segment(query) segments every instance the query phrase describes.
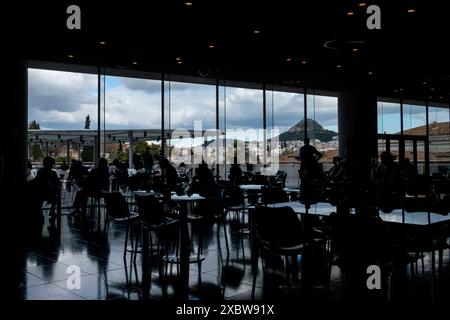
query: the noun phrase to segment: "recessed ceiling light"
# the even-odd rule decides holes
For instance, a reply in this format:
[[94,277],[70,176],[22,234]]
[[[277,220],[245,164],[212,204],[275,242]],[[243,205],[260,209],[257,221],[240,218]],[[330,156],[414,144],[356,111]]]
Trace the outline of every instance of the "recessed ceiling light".
[[288,62],[291,62],[293,60],[290,58],[286,58],[287,63]]
[[176,61],[181,61],[181,58],[180,57],[176,57]]
[[441,97],[440,95],[439,99],[443,99],[442,95]]
[[414,13],[416,10],[417,9],[411,8],[406,11],[409,13]]
[[434,91],[436,89],[433,87],[429,89],[432,91]]
[[372,75],[373,73],[374,72],[370,71],[369,70],[368,75]]
[[74,55],[72,54],[68,54],[68,58],[74,58]]
[[182,64],[182,61],[177,61],[177,64]]
[[357,52],[358,50],[358,48],[353,48],[352,50],[353,52]]
[[209,47],[208,48],[212,49],[215,48],[215,45],[211,44],[207,46]]
[[306,64],[308,62],[306,60],[302,60],[301,62],[302,64]]
[[398,93],[398,89],[395,89],[394,92],[397,93]]
[[428,99],[432,99],[434,97],[430,96],[429,95]]
[[137,61],[133,61],[132,63],[133,65],[137,65],[139,63]]
[[400,88],[399,91],[403,91],[403,88]]
[[336,65],[336,68],[341,68],[343,66],[341,65]]
[[254,30],[253,33],[255,34],[259,34],[260,32],[260,30]]
[[350,16],[354,15],[354,12],[352,11],[350,11],[346,13],[348,14],[346,15]]
[[366,3],[364,2],[360,2],[358,5],[361,7],[366,6]]
[[190,1],[184,3],[186,4],[184,5],[188,6],[192,6],[193,3]]
[[425,85],[428,83],[425,81],[423,81],[422,84]]
[[104,41],[100,41],[99,44],[102,45],[106,45],[106,42]]

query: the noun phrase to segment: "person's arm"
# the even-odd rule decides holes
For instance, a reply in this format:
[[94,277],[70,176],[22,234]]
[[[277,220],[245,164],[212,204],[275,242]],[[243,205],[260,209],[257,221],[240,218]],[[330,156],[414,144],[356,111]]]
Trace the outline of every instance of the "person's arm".
[[321,152],[319,152],[314,146],[314,153],[317,157],[317,161],[318,160],[323,156]]

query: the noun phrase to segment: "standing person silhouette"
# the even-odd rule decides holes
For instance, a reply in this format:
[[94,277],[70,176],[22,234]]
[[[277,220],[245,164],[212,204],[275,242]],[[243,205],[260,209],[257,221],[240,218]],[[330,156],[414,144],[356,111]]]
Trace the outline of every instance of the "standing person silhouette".
[[318,171],[319,167],[318,164],[318,160],[323,156],[315,147],[310,145],[310,140],[307,136],[304,139],[304,145],[300,149],[299,154],[299,158],[297,158],[301,161],[300,170],[300,176],[302,183],[307,182],[313,179],[318,177]]

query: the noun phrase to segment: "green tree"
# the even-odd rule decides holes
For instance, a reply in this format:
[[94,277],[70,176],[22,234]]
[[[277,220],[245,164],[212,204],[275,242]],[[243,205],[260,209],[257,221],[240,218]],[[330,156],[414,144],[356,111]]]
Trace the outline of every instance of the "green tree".
[[35,143],[32,147],[31,154],[33,161],[35,162],[39,161],[43,159],[43,152],[40,145],[36,144]]
[[40,125],[37,121],[36,123],[36,120],[33,120],[29,125],[28,129],[29,127],[29,129],[40,130]]
[[148,147],[149,146],[147,142],[148,141],[141,140],[139,141],[138,141],[133,144],[133,148],[134,152],[139,153],[142,155],[145,151],[146,147]]
[[93,146],[85,146],[84,145],[83,150],[81,153],[81,160],[84,162],[92,162],[94,161],[93,156]]

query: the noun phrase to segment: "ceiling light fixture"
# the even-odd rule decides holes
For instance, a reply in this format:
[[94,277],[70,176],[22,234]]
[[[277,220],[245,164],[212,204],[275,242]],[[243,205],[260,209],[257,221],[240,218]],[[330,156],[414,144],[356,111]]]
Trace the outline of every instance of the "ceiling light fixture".
[[287,63],[288,62],[291,62],[293,60],[290,58],[286,58]]
[[425,85],[428,83],[425,81],[423,81],[422,84]]
[[182,61],[177,61],[177,64],[182,64]]
[[360,2],[358,5],[361,7],[366,6],[366,3],[364,2]]
[[180,57],[176,57],[176,61],[181,61],[181,58]]
[[336,68],[341,68],[343,66],[341,65],[336,65]]
[[301,62],[302,64],[306,64],[307,63],[306,60],[302,60]]
[[373,73],[374,72],[370,71],[369,70],[368,75],[373,75]]
[[68,58],[74,58],[74,55],[72,54],[68,54]]
[[353,52],[357,52],[358,50],[358,48],[353,48],[352,50]]
[[139,63],[137,61],[133,61],[132,63],[133,65],[137,65]]
[[192,6],[193,3],[189,1],[190,2],[185,2],[185,5],[188,6]]
[[348,12],[347,13],[348,16],[353,16],[354,14],[354,12],[352,11],[350,11]]
[[106,42],[104,41],[100,41],[99,44],[102,45],[106,45]]
[[411,8],[406,11],[409,13],[415,13],[416,9],[412,8]]
[[215,48],[215,45],[211,44],[207,46],[209,47],[208,48],[212,49]]
[[253,33],[255,34],[259,34],[260,32],[260,30],[254,30]]

